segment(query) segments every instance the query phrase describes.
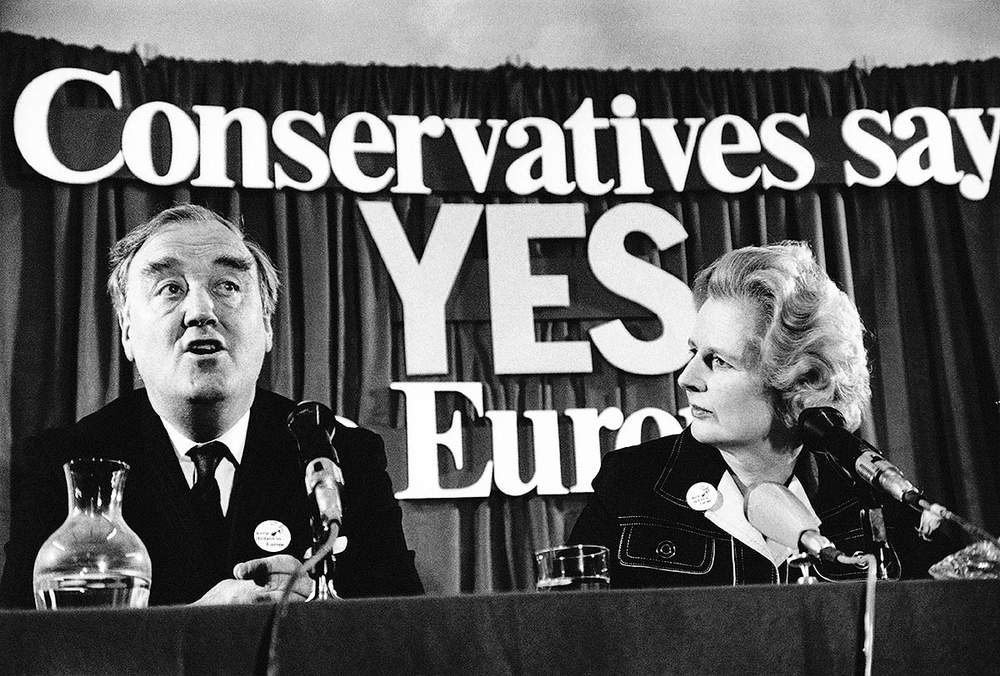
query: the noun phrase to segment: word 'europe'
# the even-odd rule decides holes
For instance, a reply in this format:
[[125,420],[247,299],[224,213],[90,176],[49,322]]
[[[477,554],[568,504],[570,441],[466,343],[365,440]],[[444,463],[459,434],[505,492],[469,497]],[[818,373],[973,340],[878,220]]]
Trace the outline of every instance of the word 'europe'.
[[[523,495],[534,489],[540,496],[590,492],[601,462],[600,435],[602,430],[616,431],[615,448],[624,448],[642,441],[642,427],[649,419],[656,424],[659,436],[681,432],[681,424],[670,414],[658,408],[643,408],[625,417],[620,409],[612,406],[601,411],[594,408],[568,409],[562,412],[572,421],[575,479],[568,487],[563,484],[557,412],[552,410],[524,411],[523,416],[531,421],[534,471],[529,479],[522,478],[517,428],[517,411],[484,411],[482,383],[476,382],[428,383],[396,382],[390,388],[404,393],[406,408],[407,460],[407,488],[395,494],[400,499],[489,497],[494,483],[502,493],[513,496]],[[468,464],[459,412],[454,412],[451,426],[444,433],[436,430],[436,397],[437,393],[457,393],[469,401],[478,415],[488,419],[491,427],[492,457],[480,466],[467,468],[479,476],[466,486],[443,487],[439,470],[439,447],[447,452],[455,468],[462,471]]]

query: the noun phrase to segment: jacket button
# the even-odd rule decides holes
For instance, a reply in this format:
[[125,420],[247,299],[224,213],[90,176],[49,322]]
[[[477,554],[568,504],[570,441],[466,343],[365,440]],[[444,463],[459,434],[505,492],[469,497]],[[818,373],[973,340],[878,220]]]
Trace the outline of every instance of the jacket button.
[[669,559],[673,557],[676,553],[676,547],[670,540],[664,540],[657,544],[655,548],[656,554],[662,558]]

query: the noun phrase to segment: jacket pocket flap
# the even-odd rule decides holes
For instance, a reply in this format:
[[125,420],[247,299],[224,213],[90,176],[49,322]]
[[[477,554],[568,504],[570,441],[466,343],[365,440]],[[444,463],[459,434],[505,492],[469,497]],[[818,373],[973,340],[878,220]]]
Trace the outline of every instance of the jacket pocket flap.
[[646,518],[634,518],[624,517],[619,520],[621,533],[618,550],[618,559],[622,566],[647,568],[664,571],[697,574],[707,573],[712,567],[716,550],[714,537],[702,530],[681,524],[659,521]]

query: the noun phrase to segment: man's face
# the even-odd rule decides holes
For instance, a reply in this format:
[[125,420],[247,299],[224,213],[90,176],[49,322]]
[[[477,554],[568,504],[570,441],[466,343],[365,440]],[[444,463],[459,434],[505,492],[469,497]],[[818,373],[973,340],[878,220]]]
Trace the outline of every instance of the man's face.
[[265,353],[272,348],[272,332],[269,319],[264,317],[256,267],[253,258],[237,234],[217,222],[182,221],[163,226],[142,245],[129,265],[125,308],[121,320],[123,350],[130,361],[134,361],[152,399],[172,405],[213,402],[252,397]]

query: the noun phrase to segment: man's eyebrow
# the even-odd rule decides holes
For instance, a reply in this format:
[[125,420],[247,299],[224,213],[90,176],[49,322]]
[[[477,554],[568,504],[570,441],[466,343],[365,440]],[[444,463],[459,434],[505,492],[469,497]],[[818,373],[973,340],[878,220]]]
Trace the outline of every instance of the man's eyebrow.
[[[162,258],[150,261],[143,265],[140,274],[144,276],[155,277],[164,272],[181,266],[179,259],[171,256],[167,256]],[[218,256],[214,261],[215,265],[229,268],[238,271],[245,272],[251,270],[253,266],[253,260],[248,257],[247,258],[231,255]]]
[[248,271],[252,268],[253,262],[251,258],[247,257],[248,258],[226,255],[215,258],[214,264],[231,268],[235,270],[244,272]]
[[140,275],[154,277],[166,270],[169,270],[179,265],[179,260],[171,256],[162,258],[147,262],[140,271]]

